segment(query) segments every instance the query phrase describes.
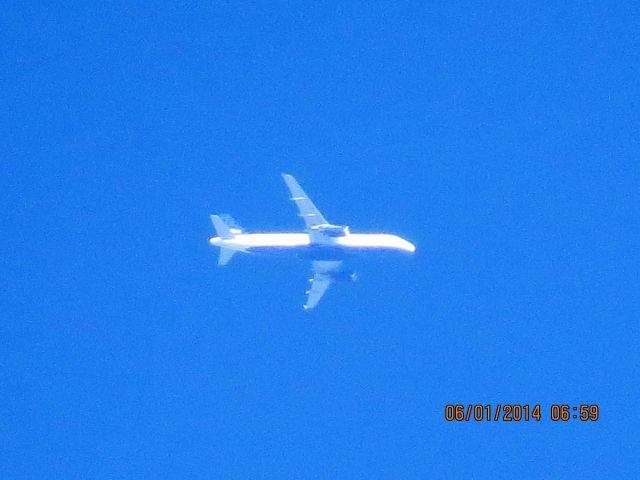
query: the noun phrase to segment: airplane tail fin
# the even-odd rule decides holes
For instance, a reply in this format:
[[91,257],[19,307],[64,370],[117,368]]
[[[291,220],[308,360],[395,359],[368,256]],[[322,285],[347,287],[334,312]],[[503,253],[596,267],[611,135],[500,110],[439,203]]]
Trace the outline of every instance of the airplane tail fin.
[[[217,235],[219,237],[226,240],[234,238],[235,234],[241,233],[243,231],[238,228],[230,227],[228,221],[225,216],[211,215],[210,217]],[[218,263],[219,267],[225,265],[229,262],[236,252],[237,251],[229,248],[220,247],[220,251]]]

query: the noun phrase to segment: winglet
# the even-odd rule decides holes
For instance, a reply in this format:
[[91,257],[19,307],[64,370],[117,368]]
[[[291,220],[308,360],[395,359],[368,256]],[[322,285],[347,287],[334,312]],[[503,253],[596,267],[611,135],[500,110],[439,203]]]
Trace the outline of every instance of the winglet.
[[294,197],[298,196],[302,196],[302,197],[306,196],[304,192],[296,180],[292,175],[285,173],[281,174],[291,193]]

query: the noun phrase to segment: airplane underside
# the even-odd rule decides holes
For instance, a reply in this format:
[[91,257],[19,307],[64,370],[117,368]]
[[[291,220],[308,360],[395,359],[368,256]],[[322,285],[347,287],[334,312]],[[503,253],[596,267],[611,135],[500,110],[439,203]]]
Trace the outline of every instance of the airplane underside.
[[231,217],[220,215],[210,215],[217,235],[209,239],[209,243],[220,248],[219,265],[226,265],[237,252],[262,253],[284,253],[295,254],[311,261],[313,274],[307,294],[307,301],[303,306],[305,310],[313,309],[333,282],[353,282],[356,278],[355,272],[345,269],[343,263],[347,257],[361,253],[384,252],[415,252],[415,246],[410,242],[396,235],[382,233],[366,234],[351,233],[348,226],[331,224],[324,217],[291,175],[283,174],[283,178],[306,226],[306,232],[290,233],[245,233]]
[[308,245],[306,246],[298,246],[294,247],[288,246],[275,246],[251,247],[247,249],[248,252],[260,254],[295,254],[301,258],[313,260],[343,260],[349,257],[356,256],[367,253],[388,253],[397,252],[397,249],[385,247],[349,247],[337,246],[315,245]]

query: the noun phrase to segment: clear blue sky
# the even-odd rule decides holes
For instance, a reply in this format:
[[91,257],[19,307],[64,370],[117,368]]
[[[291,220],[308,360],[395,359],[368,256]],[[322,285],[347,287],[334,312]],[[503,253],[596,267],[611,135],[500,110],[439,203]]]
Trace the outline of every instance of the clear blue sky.
[[[241,6],[234,2],[181,2],[155,4],[124,2],[5,6],[0,14],[0,141],[0,203],[3,212],[0,233],[0,477],[5,478],[117,479],[122,478],[631,478],[639,472],[639,221],[640,42],[638,2],[512,3],[305,3]],[[358,261],[361,282],[331,289],[311,315],[301,311],[309,265],[299,259],[237,256],[226,269],[216,269],[217,252],[207,246],[210,213],[228,212],[251,230],[294,229],[301,227],[279,173],[294,173],[330,222],[350,224],[352,231],[392,231],[417,244],[416,255]],[[446,403],[542,404],[541,423],[446,423],[443,416]],[[553,403],[599,403],[602,417],[597,423],[551,422],[548,409]]]

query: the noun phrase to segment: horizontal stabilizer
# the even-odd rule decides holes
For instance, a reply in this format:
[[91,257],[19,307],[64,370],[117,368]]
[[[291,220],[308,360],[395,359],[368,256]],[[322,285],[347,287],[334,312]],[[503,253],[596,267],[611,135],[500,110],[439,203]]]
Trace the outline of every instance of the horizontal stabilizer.
[[211,215],[211,220],[218,236],[223,239],[232,239],[234,236],[229,227],[218,215]]
[[227,264],[231,259],[236,252],[237,251],[229,249],[224,247],[220,249],[220,253],[218,263],[219,266],[223,266]]
[[244,230],[235,218],[228,214],[218,214],[218,217],[222,220],[224,224],[228,226],[230,230],[233,234],[242,233]]

